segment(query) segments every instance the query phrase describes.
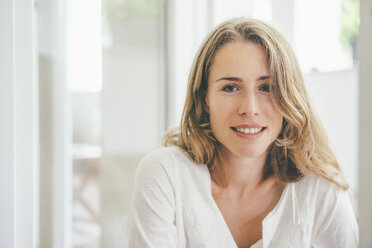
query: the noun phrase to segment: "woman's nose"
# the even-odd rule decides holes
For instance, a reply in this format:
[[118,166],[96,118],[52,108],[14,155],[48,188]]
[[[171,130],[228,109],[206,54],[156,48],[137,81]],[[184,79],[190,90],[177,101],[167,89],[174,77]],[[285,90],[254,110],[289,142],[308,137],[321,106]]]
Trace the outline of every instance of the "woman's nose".
[[255,92],[247,92],[246,94],[242,94],[239,105],[239,114],[244,115],[250,116],[257,115],[259,112],[259,104],[258,100],[259,100]]

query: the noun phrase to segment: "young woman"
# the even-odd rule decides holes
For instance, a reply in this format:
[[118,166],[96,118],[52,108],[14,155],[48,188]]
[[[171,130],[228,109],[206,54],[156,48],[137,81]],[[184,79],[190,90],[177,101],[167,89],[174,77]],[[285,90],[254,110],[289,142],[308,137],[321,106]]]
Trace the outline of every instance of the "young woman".
[[129,247],[209,247],[214,248],[221,247],[269,247],[282,248],[325,247],[352,248],[358,246],[358,228],[347,191],[348,185],[330,147],[323,128],[311,105],[295,55],[283,36],[270,26],[260,21],[240,18],[224,22],[209,34],[196,56],[189,79],[187,94],[180,128],[166,134],[166,146],[147,155],[141,162],[137,170],[134,197],[134,214]]

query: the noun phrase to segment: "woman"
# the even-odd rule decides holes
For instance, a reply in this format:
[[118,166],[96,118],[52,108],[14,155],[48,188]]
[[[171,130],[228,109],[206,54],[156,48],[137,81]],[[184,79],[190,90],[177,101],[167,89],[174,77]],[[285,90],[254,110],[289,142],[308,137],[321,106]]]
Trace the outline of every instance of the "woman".
[[166,134],[166,145],[173,146],[159,149],[147,155],[141,162],[137,170],[134,197],[134,215],[129,247],[313,247],[345,247],[350,248],[358,246],[358,228],[347,192],[348,185],[330,147],[322,126],[312,108],[295,55],[283,36],[270,26],[260,21],[240,18],[224,22],[209,34],[196,56],[189,79],[186,101],[179,130]]

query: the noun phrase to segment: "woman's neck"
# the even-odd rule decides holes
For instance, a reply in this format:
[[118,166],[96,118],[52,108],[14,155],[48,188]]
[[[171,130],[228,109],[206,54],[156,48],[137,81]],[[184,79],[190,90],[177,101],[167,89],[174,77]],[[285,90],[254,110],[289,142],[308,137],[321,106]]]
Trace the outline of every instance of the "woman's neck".
[[[226,193],[232,194],[232,198],[241,198],[248,193],[258,188],[265,181],[264,176],[264,169],[266,160],[267,152],[258,157],[254,158],[246,158],[237,156],[229,151],[222,151],[220,165],[222,169],[220,173],[215,173],[212,177],[213,182],[219,182],[221,177],[222,177],[221,173],[224,173],[226,182],[224,183],[224,187],[218,187]],[[217,194],[219,192],[214,192]]]

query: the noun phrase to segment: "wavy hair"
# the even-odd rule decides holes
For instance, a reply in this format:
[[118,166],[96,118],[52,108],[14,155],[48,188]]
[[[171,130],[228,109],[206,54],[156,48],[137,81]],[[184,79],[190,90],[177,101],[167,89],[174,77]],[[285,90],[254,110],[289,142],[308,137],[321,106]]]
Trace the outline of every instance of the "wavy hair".
[[271,98],[274,105],[283,116],[282,128],[278,137],[270,146],[264,168],[264,178],[274,174],[283,182],[292,182],[300,180],[304,175],[313,174],[319,175],[334,183],[340,187],[346,190],[349,186],[345,178],[333,152],[324,129],[317,115],[314,111],[304,84],[302,73],[293,50],[283,36],[271,26],[261,21],[243,18],[236,18],[224,22],[213,30],[207,37],[198,51],[192,66],[188,81],[187,94],[180,125],[178,129],[168,131],[164,137],[164,146],[175,145],[181,147],[195,163],[206,164],[212,175],[218,172],[222,177],[217,183],[221,185],[227,185],[227,179],[221,164],[221,145],[212,133],[209,122],[209,116],[206,110],[205,100],[207,92],[208,78],[215,55],[219,48],[229,43],[236,42],[253,42],[262,46],[267,54],[268,68],[272,81],[270,85]]

